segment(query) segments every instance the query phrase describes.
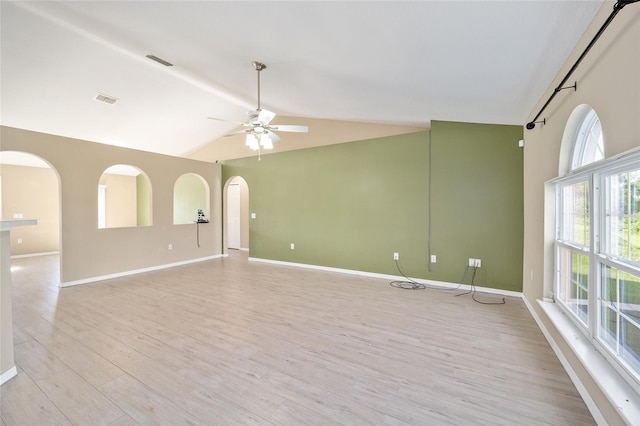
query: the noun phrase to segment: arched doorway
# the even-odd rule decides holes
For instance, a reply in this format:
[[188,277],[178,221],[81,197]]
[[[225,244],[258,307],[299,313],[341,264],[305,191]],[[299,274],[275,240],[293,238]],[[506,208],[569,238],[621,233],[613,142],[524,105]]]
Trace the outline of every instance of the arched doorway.
[[235,176],[227,180],[224,187],[223,240],[223,253],[228,254],[230,250],[249,251],[249,224],[250,220],[249,205],[249,188],[245,179],[240,176]]
[[[58,173],[46,160],[31,153],[12,151],[1,151],[0,156],[0,167],[1,215],[3,220],[20,219],[35,219],[39,222],[34,226],[17,228],[11,235],[11,252],[13,258],[32,257],[47,255],[60,254],[61,249],[60,178]],[[58,272],[58,283],[60,277]]]

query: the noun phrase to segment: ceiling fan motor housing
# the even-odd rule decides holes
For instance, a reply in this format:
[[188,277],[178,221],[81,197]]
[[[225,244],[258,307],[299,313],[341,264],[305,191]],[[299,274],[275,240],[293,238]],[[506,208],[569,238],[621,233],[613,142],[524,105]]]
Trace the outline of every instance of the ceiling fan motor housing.
[[249,123],[254,124],[259,124],[259,111],[257,110],[251,110],[253,111],[248,111],[248,113]]

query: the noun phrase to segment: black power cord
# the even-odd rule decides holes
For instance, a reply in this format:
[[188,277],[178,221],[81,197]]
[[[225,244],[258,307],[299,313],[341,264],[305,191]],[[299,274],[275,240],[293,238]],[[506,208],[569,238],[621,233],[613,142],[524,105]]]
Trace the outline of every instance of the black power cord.
[[[465,267],[461,280],[457,287],[453,288],[446,288],[430,286],[426,286],[425,284],[419,283],[407,276],[401,269],[398,261],[396,258],[395,261],[396,267],[398,271],[406,280],[399,280],[390,282],[390,286],[407,290],[416,290],[429,289],[443,291],[457,291],[464,283],[465,278],[469,269],[469,266]],[[473,272],[469,291],[455,295],[456,297],[462,295],[471,294],[474,301],[480,304],[491,305],[499,305],[506,304],[506,299],[503,297],[501,302],[487,302],[477,299],[476,294],[476,290],[474,282],[478,267],[474,265]]]
[[401,269],[397,258],[395,261],[396,267],[398,271],[407,281],[402,280],[390,282],[390,285],[397,288],[412,290],[430,289],[434,290],[445,291],[453,291],[458,290],[464,281],[468,268],[465,269],[463,276],[461,280],[457,287],[453,288],[447,288],[436,286],[428,286],[424,284],[415,281],[408,277]]
[[396,268],[399,272],[406,280],[391,281],[390,285],[394,287],[409,290],[421,290],[428,288],[423,284],[419,283],[406,276],[402,271],[400,267],[397,259],[395,259]]
[[[506,304],[505,298],[503,297],[501,302],[487,302],[476,299],[476,288],[474,283],[476,274],[478,267],[474,265],[473,272],[470,286],[470,290],[466,292],[457,294],[455,296],[459,296],[469,294],[471,294],[474,301],[480,304],[489,305],[499,305]],[[468,270],[468,265],[464,271]]]

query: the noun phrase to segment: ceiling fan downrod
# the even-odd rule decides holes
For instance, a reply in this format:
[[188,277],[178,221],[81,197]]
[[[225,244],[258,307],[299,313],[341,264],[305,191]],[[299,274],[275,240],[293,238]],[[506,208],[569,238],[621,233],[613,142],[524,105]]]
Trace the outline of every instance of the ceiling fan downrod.
[[252,63],[257,72],[257,111],[261,111],[260,94],[260,71],[261,71],[267,68],[267,66],[266,65],[262,63],[257,61],[253,61]]

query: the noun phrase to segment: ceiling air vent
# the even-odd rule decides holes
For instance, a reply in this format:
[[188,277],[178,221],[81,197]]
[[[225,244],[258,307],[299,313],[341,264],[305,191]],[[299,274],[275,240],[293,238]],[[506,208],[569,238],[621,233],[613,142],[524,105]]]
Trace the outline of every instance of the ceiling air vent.
[[94,100],[101,102],[107,103],[108,104],[112,104],[116,103],[119,99],[110,96],[99,93],[94,97]]
[[150,54],[148,55],[146,55],[146,57],[165,66],[170,67],[174,65],[154,55]]

